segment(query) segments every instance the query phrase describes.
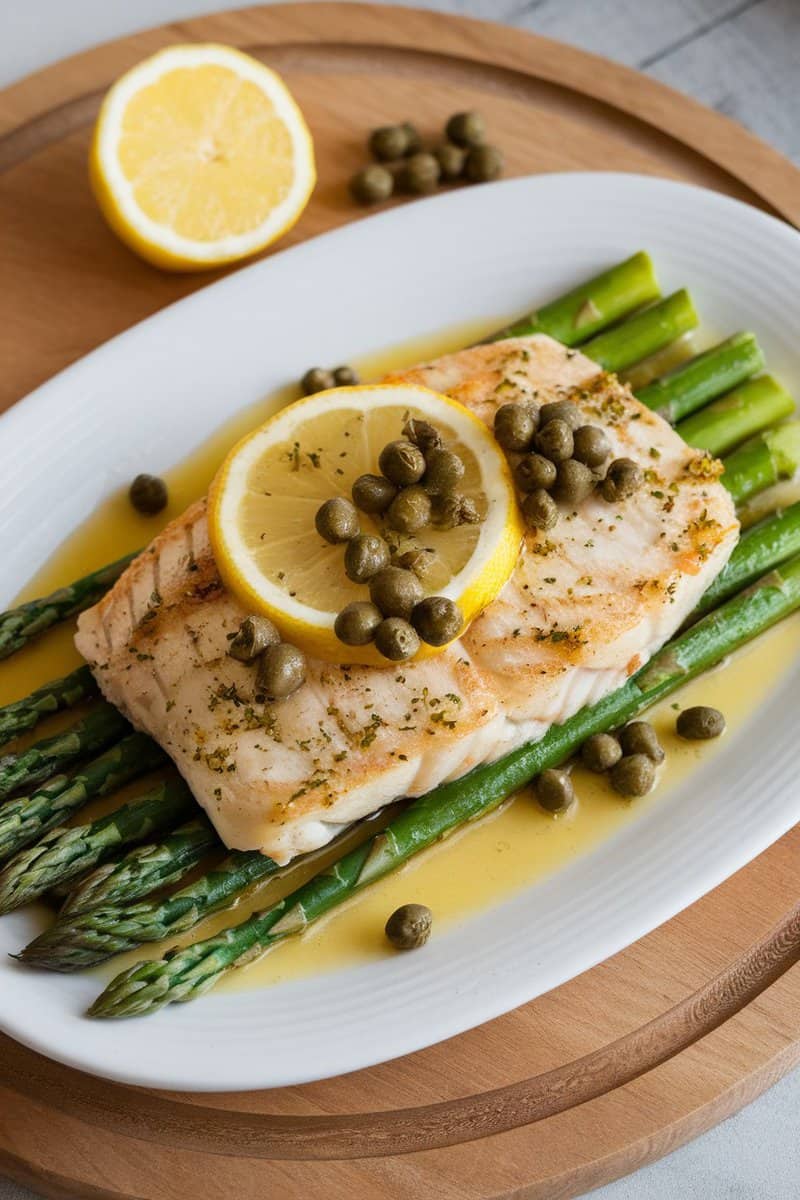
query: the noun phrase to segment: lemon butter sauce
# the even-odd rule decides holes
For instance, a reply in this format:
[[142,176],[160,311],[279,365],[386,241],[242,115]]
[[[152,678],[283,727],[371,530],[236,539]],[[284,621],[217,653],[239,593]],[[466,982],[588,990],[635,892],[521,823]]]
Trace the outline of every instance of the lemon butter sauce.
[[[655,805],[669,803],[669,792],[687,779],[698,764],[724,752],[731,739],[745,736],[748,717],[778,683],[800,651],[800,614],[795,615],[711,673],[701,677],[648,714],[668,755],[654,791],[645,799],[627,803],[614,793],[605,779],[576,768],[573,776],[578,802],[566,815],[555,819],[542,811],[526,789],[493,814],[416,857],[403,870],[375,884],[300,937],[287,940],[262,959],[234,973],[222,986],[230,989],[270,984],[376,959],[392,952],[382,933],[386,919],[399,905],[415,902],[427,905],[434,913],[434,938],[455,922],[515,894],[591,850]],[[20,600],[41,594],[145,544],[167,522],[204,494],[226,452],[241,436],[299,394],[292,386],[237,415],[186,461],[165,474],[170,494],[169,506],[157,519],[140,516],[130,505],[125,488],[104,502],[89,520],[75,532],[26,587]],[[72,669],[80,660],[72,644],[74,622],[67,622],[4,664],[0,676],[0,703],[5,703]],[[451,330],[395,347],[357,363],[363,377],[370,378],[465,346],[487,330],[485,325]],[[714,743],[683,743],[675,734],[675,705],[713,704],[724,712],[728,723],[726,735]],[[187,940],[196,940],[268,903],[296,885],[299,876],[267,881],[241,900],[234,915],[222,913],[203,922]],[[149,945],[107,965],[102,972],[114,974],[135,959],[157,956],[164,947]],[[318,869],[326,855],[323,850],[307,870]]]

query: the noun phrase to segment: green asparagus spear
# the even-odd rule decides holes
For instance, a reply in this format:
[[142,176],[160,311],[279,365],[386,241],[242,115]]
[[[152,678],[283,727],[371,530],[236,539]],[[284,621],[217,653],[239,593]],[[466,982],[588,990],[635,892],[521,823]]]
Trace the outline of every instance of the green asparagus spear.
[[74,706],[86,699],[96,695],[98,689],[89,667],[84,665],[67,675],[42,686],[21,699],[0,707],[0,745],[34,728],[43,717]]
[[42,598],[33,600],[0,614],[0,659],[7,657],[23,647],[34,637],[61,621],[90,607],[108,590],[136,555],[130,554]]
[[165,761],[165,755],[153,741],[144,735],[136,733],[128,736],[96,758],[82,766],[70,776],[57,775],[31,794],[10,800],[0,808],[0,862],[4,862],[19,850],[37,840],[44,832],[65,820],[91,798],[104,795]]
[[122,736],[130,727],[125,719],[114,706],[103,702],[91,710],[84,718],[61,733],[40,741],[23,751],[0,757],[0,800],[22,788],[28,788],[62,770],[77,759],[96,752]]
[[209,990],[232,968],[251,959],[282,938],[303,930],[312,922],[350,897],[356,890],[394,870],[417,853],[467,821],[485,814],[547,767],[556,766],[576,750],[589,735],[620,724],[667,695],[800,606],[800,556],[767,575],[674,639],[619,690],[560,725],[551,727],[541,740],[525,745],[497,762],[479,767],[458,780],[440,786],[408,806],[382,831],[276,904],[217,934],[155,961],[139,963],[117,976],[89,1009],[92,1017],[115,1018],[148,1014],[169,1003],[191,1000]]
[[788,559],[800,554],[800,501],[785,510],[768,517],[742,534],[726,566],[703,596],[693,614],[693,619],[714,608],[771,569],[779,566]]
[[42,896],[51,885],[75,876],[107,858],[119,848],[140,841],[150,834],[168,828],[189,814],[195,805],[192,793],[181,778],[159,783],[147,792],[110,813],[87,824],[67,828],[60,826],[52,829],[36,843],[15,855],[0,872],[0,916]]
[[66,914],[21,952],[18,959],[28,964],[56,971],[69,972],[85,968],[144,943],[175,936],[191,928],[211,913],[227,907],[250,885],[275,873],[279,868],[273,860],[257,852],[235,851],[216,867],[170,897],[131,904],[107,904],[76,914]]
[[753,333],[740,332],[686,362],[637,391],[637,398],[644,404],[672,423],[676,423],[717,397],[736,387],[764,367],[764,355]]
[[794,420],[754,436],[739,447],[725,459],[725,470],[722,481],[738,505],[781,480],[792,478],[800,467],[800,421]]
[[657,299],[660,293],[652,262],[647,252],[639,252],[538,310],[530,313],[490,337],[486,341],[495,341],[510,337],[526,336],[536,333],[545,333],[571,347],[579,344],[627,315],[636,309]]
[[69,893],[59,913],[59,922],[92,909],[113,904],[130,904],[158,889],[179,880],[210,851],[221,843],[206,817],[198,817],[181,826],[158,842],[136,847],[119,860],[97,867]]
[[698,319],[688,292],[682,289],[581,345],[581,352],[608,371],[620,372],[648,357],[691,330],[697,325]]
[[771,375],[764,375],[750,380],[714,401],[679,423],[675,429],[689,445],[706,450],[714,456],[724,455],[745,439],[777,423],[793,413],[796,406],[792,397]]

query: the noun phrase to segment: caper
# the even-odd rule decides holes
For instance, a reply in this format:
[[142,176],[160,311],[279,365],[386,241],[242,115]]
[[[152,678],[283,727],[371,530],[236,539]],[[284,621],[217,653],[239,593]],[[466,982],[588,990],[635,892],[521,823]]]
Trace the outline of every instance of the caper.
[[376,630],[383,620],[382,614],[374,604],[366,601],[354,601],[347,605],[337,615],[334,625],[334,631],[338,639],[347,645],[358,646],[366,645],[373,641]]
[[684,710],[679,714],[676,724],[677,733],[683,738],[691,740],[705,740],[718,737],[724,732],[726,725],[725,717],[718,709],[708,706],[694,706]]
[[413,123],[407,121],[402,123],[401,127],[405,132],[407,139],[407,146],[404,155],[409,156],[415,154],[422,148],[422,140],[420,135]]
[[339,387],[348,386],[353,386],[359,384],[360,380],[359,376],[355,369],[350,366],[345,364],[334,368],[333,375],[335,385]]
[[546,458],[557,463],[571,458],[573,449],[573,434],[569,425],[561,419],[553,419],[540,426],[539,430],[534,439],[534,444],[537,451]]
[[324,502],[317,511],[315,518],[315,525],[318,533],[328,542],[332,544],[347,542],[359,532],[358,515],[353,503],[344,497],[335,497]]
[[375,574],[389,564],[390,558],[389,549],[385,541],[380,536],[369,534],[358,534],[346,544],[344,559],[345,573],[350,580],[357,583],[365,583]]
[[591,425],[581,425],[574,431],[573,440],[573,457],[591,468],[600,467],[607,459],[611,452],[609,441],[601,428]]
[[445,447],[438,447],[430,450],[426,457],[426,470],[423,481],[426,491],[433,495],[442,495],[453,492],[461,481],[465,472],[464,464],[460,456],[453,451]]
[[399,487],[404,487],[419,482],[425,472],[426,466],[425,458],[421,450],[409,440],[396,440],[387,444],[381,452],[379,458],[379,467],[384,476]]
[[580,504],[593,492],[595,485],[595,478],[590,468],[583,463],[572,458],[558,464],[557,469],[557,479],[552,493],[555,498],[565,504],[576,505]]
[[627,797],[638,797],[646,795],[653,787],[655,780],[655,768],[653,762],[646,754],[637,753],[623,756],[610,771],[609,776],[612,788],[621,795]]
[[421,947],[429,940],[432,924],[432,912],[427,906],[415,903],[400,906],[389,918],[385,927],[386,937],[395,948],[402,950],[408,950]]
[[413,485],[401,490],[392,502],[387,511],[386,518],[390,528],[406,534],[412,534],[418,532],[430,523],[432,507],[430,497],[421,485]]
[[426,152],[418,152],[406,159],[398,174],[397,181],[400,188],[407,193],[416,194],[425,194],[433,192],[438,185],[441,175],[441,169],[438,161],[434,155]]
[[394,566],[389,566],[376,573],[369,582],[370,598],[385,617],[401,617],[408,621],[415,606],[423,597],[424,593],[420,581],[413,572]]
[[333,372],[321,367],[313,367],[304,374],[301,380],[301,387],[305,395],[310,395],[336,386]]
[[392,564],[403,569],[412,571],[419,578],[424,581],[430,570],[431,566],[436,559],[436,553],[428,548],[418,547],[402,552],[392,559]]
[[556,465],[548,459],[536,453],[532,453],[520,460],[514,469],[514,476],[517,486],[521,491],[530,492],[540,489],[550,489],[554,484],[557,477]]
[[580,411],[572,401],[563,400],[547,403],[542,406],[539,413],[540,427],[553,420],[560,420],[567,424],[573,432],[579,428],[582,422],[582,417]]
[[304,683],[306,672],[306,659],[301,650],[287,643],[280,643],[268,647],[262,654],[258,662],[257,679],[257,689],[271,700],[284,699],[296,691]]
[[159,477],[144,473],[136,476],[129,487],[129,498],[132,505],[138,512],[147,515],[155,515],[164,509],[168,502],[168,492],[166,483]]
[[395,180],[391,172],[385,167],[377,165],[370,165],[357,172],[350,181],[350,191],[354,199],[363,204],[371,204],[380,202],[389,198],[393,194]]
[[560,769],[548,768],[538,776],[535,786],[536,798],[541,807],[551,813],[562,813],[568,810],[575,801],[575,794],[571,779],[568,773]]
[[493,426],[495,438],[503,449],[510,452],[524,452],[529,448],[538,424],[538,412],[530,405],[515,403],[508,403],[501,406],[495,413]]
[[419,448],[426,457],[432,450],[442,447],[442,437],[439,431],[430,422],[417,418],[410,418],[405,421],[402,430],[403,436]]
[[471,149],[468,154],[465,166],[465,176],[472,183],[488,182],[499,178],[502,174],[504,167],[504,157],[501,151],[496,147],[488,145],[481,145]]
[[542,489],[537,489],[527,494],[522,503],[522,512],[528,525],[539,530],[547,531],[554,527],[558,520],[558,508],[552,497]]
[[436,498],[433,513],[434,524],[441,529],[452,529],[465,524],[479,524],[482,519],[475,501],[470,497],[454,492],[450,492]]
[[480,113],[474,111],[457,113],[451,116],[447,122],[445,132],[448,140],[458,146],[468,148],[480,146],[485,142],[486,134],[485,122]]
[[409,136],[407,129],[401,125],[391,125],[378,128],[371,133],[368,143],[368,147],[373,157],[380,161],[394,161],[404,156],[408,150]]
[[591,772],[600,773],[608,771],[618,763],[622,756],[622,750],[616,738],[606,733],[598,733],[590,736],[583,744],[580,753],[582,762]]
[[628,458],[621,458],[613,461],[609,467],[605,478],[600,485],[600,492],[605,501],[612,502],[627,499],[641,487],[644,481],[644,476],[640,467],[632,460]]
[[375,632],[374,641],[376,647],[382,656],[394,662],[406,661],[415,655],[419,649],[420,642],[417,633],[408,621],[399,617],[389,617],[380,622]]
[[443,646],[457,637],[463,626],[463,615],[458,605],[449,598],[441,596],[429,596],[418,603],[412,612],[411,621],[416,631],[424,642],[433,646]]
[[659,742],[656,732],[652,725],[646,721],[635,721],[630,723],[622,729],[619,735],[619,742],[625,755],[645,754],[654,764],[660,764],[665,759],[665,753]]
[[236,634],[229,644],[228,651],[229,655],[240,661],[249,662],[256,658],[269,646],[278,644],[280,640],[280,635],[276,627],[267,617],[255,615],[246,618],[242,621]]
[[354,503],[361,511],[372,514],[381,514],[387,509],[397,494],[397,487],[382,475],[363,474],[354,481],[351,492]]
[[442,179],[449,181],[457,180],[463,175],[466,158],[466,149],[449,142],[444,142],[435,148],[434,153],[440,166]]

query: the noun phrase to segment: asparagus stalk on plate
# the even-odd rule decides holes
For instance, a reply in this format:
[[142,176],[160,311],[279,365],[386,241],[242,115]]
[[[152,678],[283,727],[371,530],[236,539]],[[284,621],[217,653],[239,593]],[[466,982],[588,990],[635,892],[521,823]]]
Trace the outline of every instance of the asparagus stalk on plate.
[[792,396],[770,375],[763,375],[748,381],[710,403],[702,409],[678,423],[675,430],[688,444],[717,456],[728,453],[737,444],[786,418],[794,412],[795,406]]
[[742,534],[726,566],[703,596],[693,614],[694,618],[712,609],[757,579],[768,570],[779,566],[788,559],[800,554],[800,501],[785,510],[765,519]]
[[84,665],[67,675],[44,685],[23,698],[0,708],[0,745],[34,728],[42,718],[72,707],[97,694],[98,688],[88,666]]
[[22,850],[11,859],[0,872],[0,916],[41,896],[54,884],[76,876],[109,856],[118,848],[141,840],[152,833],[169,827],[187,816],[195,804],[191,791],[181,778],[159,783],[147,792],[110,813],[84,825],[53,828],[34,845]]
[[49,829],[65,820],[93,797],[105,795],[127,782],[164,762],[167,756],[148,736],[136,733],[125,738],[96,758],[82,766],[71,775],[57,775],[31,794],[12,799],[0,807],[0,862],[4,862],[19,850],[35,841]]
[[488,341],[545,333],[570,347],[576,346],[635,310],[659,298],[660,292],[650,256],[645,252],[640,252],[615,265],[538,310],[528,314],[491,336]]
[[792,478],[800,467],[800,420],[793,420],[758,434],[736,449],[725,461],[725,472],[721,480],[728,489],[737,505],[782,480]]
[[637,391],[637,398],[644,404],[672,423],[679,422],[717,397],[740,385],[764,367],[764,355],[753,333],[740,332],[686,362]]
[[59,914],[59,920],[103,906],[114,904],[131,904],[158,889],[179,880],[212,850],[221,844],[209,821],[204,817],[198,817],[185,823],[158,842],[135,847],[120,859],[100,866],[92,871],[69,892]]
[[130,729],[128,722],[114,706],[105,702],[96,706],[81,720],[60,733],[40,741],[20,752],[6,755],[0,758],[0,800],[23,788],[28,788],[58,772],[79,758],[101,750]]
[[34,637],[59,622],[92,606],[120,576],[136,554],[129,554],[42,598],[33,600],[0,614],[0,659],[7,657],[23,647]]
[[106,905],[60,919],[20,953],[19,959],[27,964],[68,972],[91,966],[113,955],[132,949],[145,942],[157,941],[186,932],[211,913],[228,907],[252,884],[276,873],[280,869],[272,859],[258,852],[234,851],[216,867],[170,897],[128,905],[121,896],[115,904]]
[[607,371],[620,372],[648,357],[696,327],[698,320],[689,293],[682,289],[606,331],[581,344],[580,351]]
[[546,768],[562,763],[591,734],[617,726],[670,693],[800,607],[800,557],[794,557],[674,639],[621,688],[599,702],[581,710],[562,725],[554,726],[539,741],[527,744],[494,763],[481,766],[462,778],[440,786],[411,804],[384,829],[278,903],[215,935],[154,961],[139,963],[117,976],[93,1004],[89,1015],[105,1018],[145,1015],[173,1002],[189,1001],[209,990],[234,967],[252,959],[279,940],[301,931],[366,885],[382,877],[465,822],[484,815]]

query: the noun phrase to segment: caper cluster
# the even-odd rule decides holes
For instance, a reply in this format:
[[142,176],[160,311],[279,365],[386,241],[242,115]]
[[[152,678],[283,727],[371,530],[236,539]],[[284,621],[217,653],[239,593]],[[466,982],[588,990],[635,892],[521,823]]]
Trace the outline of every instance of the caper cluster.
[[444,646],[460,633],[464,617],[456,603],[444,596],[427,596],[414,565],[423,552],[408,551],[393,561],[388,542],[379,535],[360,531],[359,510],[380,520],[389,530],[412,535],[432,524],[448,528],[481,520],[473,500],[457,491],[464,474],[463,460],[444,445],[439,431],[427,421],[409,417],[402,428],[403,437],[387,444],[379,455],[380,474],[363,474],[352,483],[352,500],[339,496],[323,502],[315,517],[316,531],[331,544],[344,544],[344,572],[352,582],[369,586],[370,601],[353,601],[338,613],[333,629],[341,642],[355,647],[374,643],[379,652],[390,661],[404,661],[416,655],[421,641],[433,646]]
[[376,161],[358,172],[350,181],[350,193],[359,203],[372,204],[387,200],[396,191],[417,195],[431,193],[442,183],[467,180],[474,183],[495,180],[503,173],[504,159],[500,150],[486,142],[486,124],[479,112],[462,112],[452,115],[446,123],[444,139],[430,150],[424,150],[419,133],[411,122],[380,127],[371,132],[367,147]]
[[244,619],[230,641],[228,653],[239,661],[256,664],[256,694],[272,701],[284,699],[294,693],[306,679],[306,659],[302,651],[295,646],[282,641],[278,629],[267,617],[254,615]]
[[494,431],[497,441],[513,460],[515,482],[522,495],[522,509],[528,525],[547,532],[558,520],[558,502],[574,506],[581,503],[597,488],[604,499],[610,501],[626,499],[642,485],[645,476],[637,464],[626,458],[615,459],[605,468],[611,453],[610,443],[601,427],[584,423],[579,408],[569,400],[562,400],[537,406],[532,403],[511,402],[503,405],[495,412]]
[[317,367],[313,367],[306,371],[300,382],[304,395],[309,395],[336,387],[355,386],[361,381],[355,369],[348,365],[342,365],[332,369]]
[[644,797],[655,784],[655,768],[664,761],[665,753],[659,742],[656,731],[648,721],[632,721],[615,734],[603,733],[591,735],[582,746],[580,756],[583,763],[591,772],[606,773],[614,790],[626,798]]

